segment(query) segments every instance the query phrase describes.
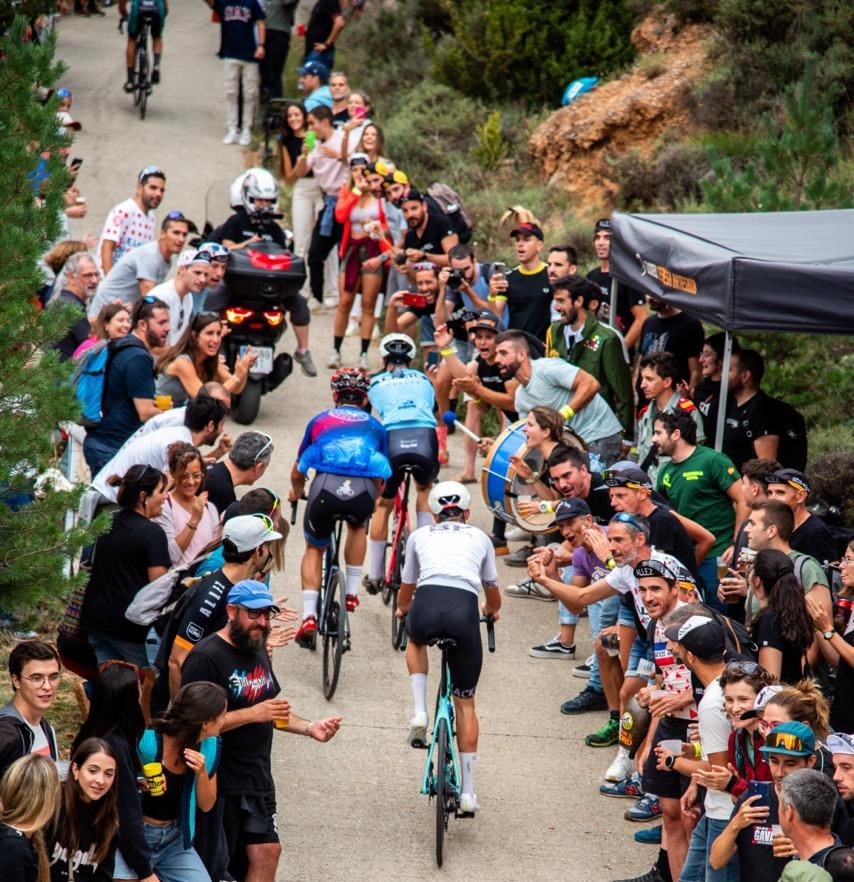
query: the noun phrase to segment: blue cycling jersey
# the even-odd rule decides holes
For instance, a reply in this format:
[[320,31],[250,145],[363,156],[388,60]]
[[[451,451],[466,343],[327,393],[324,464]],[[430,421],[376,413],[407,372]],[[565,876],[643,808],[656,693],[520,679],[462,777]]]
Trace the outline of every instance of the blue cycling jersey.
[[387,456],[387,434],[381,423],[374,417],[354,406],[342,406],[325,411],[317,415],[309,422],[297,455],[299,472],[306,474],[311,467],[320,472],[341,475],[372,478],[388,478],[392,472]]
[[372,379],[369,391],[369,401],[387,430],[403,428],[435,428],[437,423],[434,416],[435,402],[434,389],[428,378],[422,372],[409,368],[400,368],[378,374]]

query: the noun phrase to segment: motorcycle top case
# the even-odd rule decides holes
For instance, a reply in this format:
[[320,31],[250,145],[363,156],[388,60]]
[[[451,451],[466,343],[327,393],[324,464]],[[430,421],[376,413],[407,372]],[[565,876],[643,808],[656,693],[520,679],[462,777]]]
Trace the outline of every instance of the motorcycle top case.
[[304,260],[286,249],[272,242],[259,242],[245,248],[231,252],[225,276],[225,285],[234,296],[251,300],[261,300],[272,303],[280,303],[298,294],[306,280],[306,269]]

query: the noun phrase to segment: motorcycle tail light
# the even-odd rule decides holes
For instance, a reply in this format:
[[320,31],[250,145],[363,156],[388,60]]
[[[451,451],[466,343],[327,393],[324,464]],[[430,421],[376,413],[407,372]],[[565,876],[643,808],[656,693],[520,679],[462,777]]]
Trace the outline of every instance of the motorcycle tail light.
[[234,324],[241,324],[255,314],[252,310],[238,307],[232,307],[227,309],[226,310],[226,317],[229,323]]
[[266,311],[262,314],[269,325],[275,327],[282,323],[284,316],[283,310],[273,310],[271,311]]

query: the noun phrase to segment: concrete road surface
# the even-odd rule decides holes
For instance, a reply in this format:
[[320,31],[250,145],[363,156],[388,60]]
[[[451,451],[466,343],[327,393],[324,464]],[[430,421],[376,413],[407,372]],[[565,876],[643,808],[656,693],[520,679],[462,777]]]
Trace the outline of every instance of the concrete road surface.
[[[340,685],[332,703],[321,695],[320,657],[292,645],[277,651],[276,672],[295,711],[311,719],[338,713],[345,719],[339,735],[328,746],[288,734],[276,738],[273,760],[284,851],[279,880],[391,880],[413,882],[427,878],[498,882],[557,879],[602,882],[646,871],[656,850],[631,841],[636,826],[621,819],[630,802],[601,798],[597,786],[615,751],[585,748],[582,738],[605,722],[604,712],[569,718],[559,713],[560,702],[578,693],[585,683],[571,676],[573,663],[529,658],[527,649],[557,633],[556,604],[506,598],[497,630],[497,652],[486,658],[478,699],[481,728],[477,788],[482,810],[475,820],[451,820],[443,870],[435,868],[433,809],[419,792],[425,754],[404,744],[412,701],[402,656],[389,646],[390,613],[378,597],[365,597],[353,620],[353,649],[345,655]],[[79,184],[89,201],[89,217],[75,224],[75,233],[98,233],[109,207],[132,194],[136,175],[146,164],[159,164],[167,174],[167,193],[159,214],[178,208],[200,224],[225,220],[227,183],[244,167],[241,148],[223,146],[224,118],[217,29],[201,1],[173,2],[167,25],[162,84],[152,93],[147,120],[141,122],[121,86],[124,77],[123,40],[116,32],[117,12],[113,6],[105,18],[70,18],[60,22],[60,55],[70,68],[62,82],[74,90],[74,116],[84,123],[73,153],[85,158]],[[311,380],[298,372],[264,401],[256,427],[275,437],[275,457],[263,482],[285,496],[291,463],[308,418],[330,404],[324,359],[331,347],[331,316],[314,317],[311,342],[321,375]],[[300,607],[299,563],[303,543],[299,527],[288,544],[286,572],[275,576],[275,589]],[[452,464],[442,475],[455,476],[461,461],[461,439],[456,435],[450,442]],[[591,649],[586,618],[579,627],[578,664]],[[475,487],[475,523],[487,529],[491,521]],[[522,572],[499,565],[501,584],[511,584]],[[355,361],[358,341],[347,339],[344,353]]]

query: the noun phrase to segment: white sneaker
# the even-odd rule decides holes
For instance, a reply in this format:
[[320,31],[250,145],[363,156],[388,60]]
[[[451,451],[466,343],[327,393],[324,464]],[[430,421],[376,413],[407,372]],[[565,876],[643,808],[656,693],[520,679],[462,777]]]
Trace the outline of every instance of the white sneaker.
[[475,794],[469,793],[461,793],[460,798],[460,813],[473,814],[479,810],[479,805]]
[[347,327],[345,331],[345,336],[350,337],[355,335],[359,332],[360,324],[358,320],[352,317],[349,320]]
[[244,127],[240,134],[239,141],[239,145],[244,146],[250,145],[251,141],[252,134],[249,128]]
[[327,311],[325,306],[320,302],[316,300],[312,295],[308,301],[309,311],[318,315],[326,314]]
[[337,307],[339,302],[338,297],[334,297],[326,296],[323,300],[323,305],[328,308],[332,308],[333,309]]
[[342,363],[342,358],[339,352],[333,350],[329,356],[326,364],[329,369],[337,369],[341,367]]
[[369,366],[368,357],[367,353],[362,353],[359,358],[358,362],[358,366],[360,370],[369,371]]
[[428,724],[428,715],[425,710],[417,713],[411,720],[407,739],[409,746],[415,748],[424,748],[428,745],[426,741]]
[[237,143],[238,139],[238,130],[235,128],[229,128],[222,142],[224,144],[229,145]]
[[507,530],[505,536],[508,541],[522,541],[526,542],[531,538],[531,534],[524,530],[518,527],[514,527]]
[[611,782],[618,782],[630,776],[634,771],[634,764],[632,760],[621,751],[619,751],[615,759],[608,768],[605,774],[605,780]]

